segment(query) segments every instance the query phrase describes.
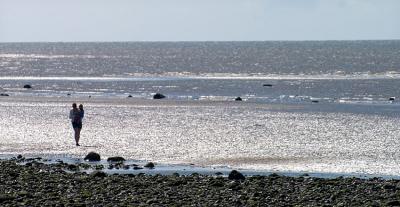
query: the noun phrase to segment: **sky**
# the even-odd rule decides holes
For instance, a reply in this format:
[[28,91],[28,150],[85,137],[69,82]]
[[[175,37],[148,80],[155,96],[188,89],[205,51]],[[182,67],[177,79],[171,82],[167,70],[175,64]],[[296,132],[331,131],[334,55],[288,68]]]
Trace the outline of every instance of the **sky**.
[[400,39],[400,0],[0,0],[0,42],[64,42],[87,41],[258,41],[281,40],[333,40]]

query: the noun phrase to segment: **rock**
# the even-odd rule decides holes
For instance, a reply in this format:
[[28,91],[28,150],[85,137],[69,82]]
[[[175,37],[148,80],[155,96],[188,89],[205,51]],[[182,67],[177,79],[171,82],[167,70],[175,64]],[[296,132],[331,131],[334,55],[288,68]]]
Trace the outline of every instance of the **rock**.
[[23,88],[30,89],[32,88],[32,86],[28,84],[27,84],[23,86]]
[[126,160],[122,157],[117,157],[119,156],[115,157],[110,157],[106,160],[109,162],[122,162]]
[[245,180],[245,179],[244,175],[239,172],[235,170],[233,170],[229,173],[228,178],[230,180]]
[[154,168],[155,167],[154,163],[150,162],[145,165],[144,166],[144,167],[149,168]]
[[133,169],[136,170],[140,170],[144,168],[138,166],[134,166]]
[[311,100],[312,103],[319,103],[319,101],[317,100]]
[[398,200],[392,200],[394,201],[390,201],[386,203],[386,206],[400,206],[400,201]]
[[272,87],[274,85],[270,84],[263,84],[264,87]]
[[68,170],[72,171],[76,171],[80,168],[79,167],[73,164],[69,164],[67,167]]
[[0,194],[0,203],[7,201],[13,200],[16,198],[14,196],[7,194]]
[[17,159],[23,159],[23,156],[19,154],[17,157]]
[[234,100],[237,101],[242,101],[242,98],[240,97],[238,97]]
[[128,98],[132,98],[132,95],[128,95]]
[[395,97],[391,97],[390,96],[389,101],[395,101]]
[[102,178],[107,177],[107,174],[105,172],[101,171],[95,171],[90,175],[93,177],[101,177]]
[[158,93],[156,93],[153,97],[153,99],[162,99],[167,97],[162,94]]
[[101,159],[100,155],[98,153],[94,152],[90,152],[84,159],[86,161],[94,162],[95,161],[100,161]]
[[395,190],[396,188],[396,186],[394,185],[388,184],[386,184],[382,187],[385,189],[391,190]]
[[9,94],[7,94],[1,93],[0,96],[9,96]]
[[69,94],[68,92],[67,96],[71,96],[70,92]]

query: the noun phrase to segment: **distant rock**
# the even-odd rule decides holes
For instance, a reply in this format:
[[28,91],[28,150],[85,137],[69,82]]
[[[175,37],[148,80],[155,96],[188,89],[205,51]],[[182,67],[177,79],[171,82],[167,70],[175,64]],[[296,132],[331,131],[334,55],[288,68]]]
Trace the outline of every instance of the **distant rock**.
[[109,162],[122,162],[126,160],[122,157],[117,157],[119,156],[115,157],[110,157],[106,160]]
[[319,103],[319,101],[317,100],[311,100],[312,103]]
[[389,101],[395,101],[395,97],[391,97],[390,96]]
[[242,101],[242,98],[240,97],[238,97],[234,100],[237,101]]
[[153,99],[162,99],[167,97],[162,94],[158,93],[156,93],[153,97]]
[[23,88],[30,89],[32,88],[32,86],[28,84],[27,84],[23,86]]
[[9,96],[9,94],[1,93],[0,96]]
[[264,87],[272,87],[274,85],[270,84],[263,84]]
[[90,152],[84,159],[86,161],[94,162],[95,161],[100,161],[101,159],[100,155],[98,153],[94,152]]
[[149,168],[154,168],[155,167],[154,163],[150,162],[145,165],[144,166],[144,167]]
[[235,170],[233,170],[229,173],[228,178],[230,180],[245,180],[245,176],[241,173]]
[[132,98],[132,95],[128,95],[128,98]]

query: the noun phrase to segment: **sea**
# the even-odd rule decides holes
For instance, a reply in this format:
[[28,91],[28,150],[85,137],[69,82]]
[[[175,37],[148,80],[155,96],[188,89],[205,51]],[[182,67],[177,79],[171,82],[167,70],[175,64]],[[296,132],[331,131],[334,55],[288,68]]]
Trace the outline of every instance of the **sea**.
[[[121,156],[133,160],[170,164],[221,167],[268,172],[291,172],[357,174],[389,176],[400,176],[400,40],[363,41],[276,41],[242,42],[98,42],[0,43],[0,155],[9,156],[16,155],[62,157],[82,157],[91,151],[99,152],[102,157]],[[85,114],[80,147],[75,146],[72,127],[68,116],[72,102],[83,103]],[[158,92],[167,97],[158,101],[152,98]]]

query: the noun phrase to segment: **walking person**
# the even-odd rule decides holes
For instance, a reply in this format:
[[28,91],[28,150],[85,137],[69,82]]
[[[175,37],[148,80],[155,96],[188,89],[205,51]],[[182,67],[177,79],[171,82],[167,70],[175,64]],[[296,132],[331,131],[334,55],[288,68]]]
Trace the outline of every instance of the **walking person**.
[[[78,104],[74,103],[72,104],[72,108],[70,112],[69,117],[71,120],[73,128],[75,133],[74,132],[74,137],[76,142],[76,146],[80,146],[79,143],[80,136],[80,132],[82,127],[82,119],[83,117],[81,112],[77,107],[77,105]],[[83,109],[83,106],[82,107]]]

